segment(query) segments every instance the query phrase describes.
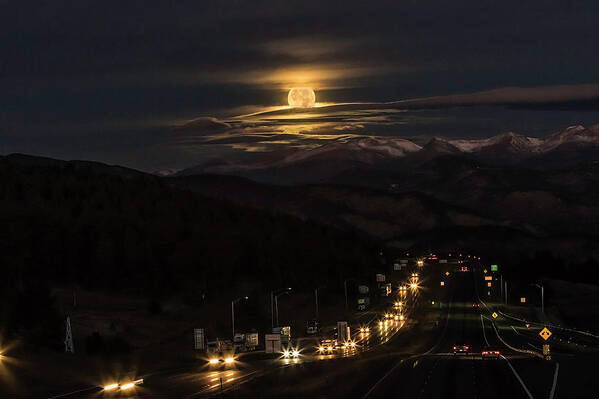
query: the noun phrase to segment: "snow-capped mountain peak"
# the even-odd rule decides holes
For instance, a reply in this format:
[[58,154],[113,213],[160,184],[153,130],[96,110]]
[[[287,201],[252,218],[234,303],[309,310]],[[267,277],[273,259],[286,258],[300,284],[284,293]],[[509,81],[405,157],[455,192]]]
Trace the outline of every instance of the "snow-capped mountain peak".
[[585,128],[584,126],[579,125],[575,125],[553,134],[546,138],[543,144],[543,151],[549,151],[554,149],[563,144],[570,143],[587,143],[597,145],[599,145],[599,132]]

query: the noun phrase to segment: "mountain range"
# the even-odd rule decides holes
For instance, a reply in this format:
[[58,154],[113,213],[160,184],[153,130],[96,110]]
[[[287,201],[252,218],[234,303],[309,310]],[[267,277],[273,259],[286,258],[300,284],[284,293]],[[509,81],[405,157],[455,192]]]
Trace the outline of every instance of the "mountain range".
[[599,160],[599,124],[589,128],[576,124],[542,139],[510,132],[483,139],[449,139],[441,137],[434,137],[423,146],[402,138],[376,137],[354,137],[308,149],[291,149],[260,154],[245,162],[233,162],[221,159],[211,159],[198,165],[172,173],[176,176],[203,174],[221,174],[242,176],[265,183],[290,184],[325,182],[346,171],[358,168],[389,170],[402,170],[423,164],[437,157],[449,155],[462,156],[492,164],[516,165],[531,167],[570,167],[581,161]]

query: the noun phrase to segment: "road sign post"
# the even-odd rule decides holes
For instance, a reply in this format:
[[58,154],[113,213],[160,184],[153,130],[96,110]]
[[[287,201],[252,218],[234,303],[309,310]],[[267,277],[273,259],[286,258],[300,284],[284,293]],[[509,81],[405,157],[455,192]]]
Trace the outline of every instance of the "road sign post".
[[547,360],[551,360],[550,344],[543,344],[543,355],[546,361]]

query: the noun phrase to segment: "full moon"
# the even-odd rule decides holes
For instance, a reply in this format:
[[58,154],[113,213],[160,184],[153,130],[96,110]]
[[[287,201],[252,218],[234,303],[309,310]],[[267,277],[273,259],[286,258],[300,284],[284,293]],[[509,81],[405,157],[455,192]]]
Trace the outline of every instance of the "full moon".
[[288,94],[288,102],[290,107],[295,108],[308,108],[314,106],[315,102],[315,93],[313,89],[309,88],[292,88]]

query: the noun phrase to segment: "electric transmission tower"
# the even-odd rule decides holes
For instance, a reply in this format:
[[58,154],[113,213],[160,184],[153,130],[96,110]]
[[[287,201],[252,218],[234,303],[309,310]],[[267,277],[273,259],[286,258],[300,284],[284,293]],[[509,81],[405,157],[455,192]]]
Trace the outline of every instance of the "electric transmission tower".
[[65,352],[70,353],[74,353],[74,347],[71,328],[70,317],[67,316],[66,323],[66,334],[64,344],[65,342]]

